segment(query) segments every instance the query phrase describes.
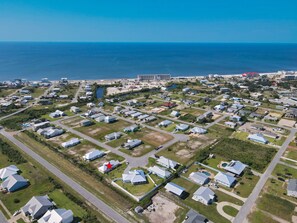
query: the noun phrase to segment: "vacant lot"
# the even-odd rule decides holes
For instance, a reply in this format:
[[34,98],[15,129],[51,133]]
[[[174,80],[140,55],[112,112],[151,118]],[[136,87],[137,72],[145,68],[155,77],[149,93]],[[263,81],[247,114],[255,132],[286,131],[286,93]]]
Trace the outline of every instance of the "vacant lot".
[[217,144],[216,144],[212,150],[213,153],[225,158],[228,160],[238,160],[248,165],[254,169],[258,171],[263,172],[272,159],[276,152],[276,149],[270,147],[259,145],[255,146],[255,144],[245,141],[239,140],[234,138],[232,139],[226,138],[222,140]]
[[258,202],[258,208],[260,209],[268,212],[279,217],[288,221],[291,221],[292,216],[294,212],[295,206],[294,204],[288,201],[276,196],[264,193]]

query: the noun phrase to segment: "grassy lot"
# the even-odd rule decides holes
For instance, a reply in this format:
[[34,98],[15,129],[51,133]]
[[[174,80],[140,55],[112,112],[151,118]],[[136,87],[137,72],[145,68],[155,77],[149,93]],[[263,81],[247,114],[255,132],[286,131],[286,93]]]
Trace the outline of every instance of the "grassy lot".
[[295,178],[293,179],[297,178],[297,169],[292,168],[282,164],[277,164],[276,168],[273,171],[272,175],[278,177],[280,177],[286,179]]
[[8,212],[7,214],[7,212],[2,206],[1,204],[0,207],[0,212],[2,212],[2,214],[7,218],[5,219],[10,219],[10,216]]
[[17,90],[18,89],[0,89],[0,97],[5,97],[11,94]]
[[[223,217],[217,212],[216,205],[215,203],[208,206],[196,201],[192,199],[193,194],[199,187],[199,186],[193,183],[182,178],[177,178],[172,181],[172,182],[177,184],[185,188],[189,195],[186,199],[180,201],[205,216],[210,220],[214,222],[221,222],[219,223],[229,222],[228,220]],[[238,200],[219,191],[215,191],[216,194],[219,202],[223,201],[227,201],[231,202],[235,204],[242,205],[243,203],[244,202]]]
[[74,216],[81,218],[87,214],[86,210],[85,210],[81,207],[75,203],[70,200],[61,190],[55,190],[48,194],[48,195],[56,204],[59,207],[63,207],[63,208],[72,210],[74,214]]
[[33,88],[33,92],[31,94],[33,98],[37,98],[41,96],[45,91],[47,88],[43,88],[39,87],[40,88]]
[[126,199],[121,196],[105,184],[96,180],[88,174],[84,172],[77,167],[72,164],[67,160],[61,157],[56,153],[47,148],[28,136],[22,133],[16,137],[34,151],[46,159],[51,163],[59,168],[63,172],[73,179],[79,182],[87,189],[93,193],[101,199],[107,203],[111,205],[117,210],[121,211],[131,207],[131,203]]
[[255,175],[248,175],[246,171],[243,176],[240,179],[238,184],[236,185],[235,192],[241,196],[242,197],[247,197],[249,196],[256,185],[259,179],[259,177]]
[[227,137],[231,136],[231,135],[234,131],[233,129],[227,128],[225,127],[227,126],[216,125],[211,126],[208,130],[208,132],[207,136],[213,139],[217,139],[221,137]]
[[258,203],[257,207],[260,209],[268,212],[279,217],[288,221],[291,221],[291,218],[294,212],[295,206],[294,204],[286,200],[279,197],[273,196],[275,195],[268,194],[264,193],[266,194],[263,194],[258,202]]
[[278,221],[273,220],[273,219],[265,214],[259,210],[252,212],[248,217],[250,223],[278,223]]
[[227,160],[220,156],[215,156],[215,158],[209,158],[203,161],[204,164],[207,165],[216,169],[221,169],[218,167],[219,165],[222,161],[227,161]]
[[297,149],[292,147],[290,147],[286,150],[285,155],[285,157],[295,160],[297,160]]
[[223,209],[224,212],[229,215],[235,217],[237,215],[238,211],[238,210],[230,206],[224,206]]
[[237,131],[233,133],[232,136],[234,138],[241,140],[247,140],[247,138],[249,134],[250,133],[245,132]]
[[18,223],[27,223],[22,219],[18,219],[17,222]]
[[211,151],[213,154],[221,156],[229,160],[238,160],[248,165],[252,168],[258,171],[263,172],[272,159],[276,152],[275,148],[259,145],[255,146],[254,144],[247,141],[237,140],[239,139],[233,139],[225,138],[218,143],[217,143]]

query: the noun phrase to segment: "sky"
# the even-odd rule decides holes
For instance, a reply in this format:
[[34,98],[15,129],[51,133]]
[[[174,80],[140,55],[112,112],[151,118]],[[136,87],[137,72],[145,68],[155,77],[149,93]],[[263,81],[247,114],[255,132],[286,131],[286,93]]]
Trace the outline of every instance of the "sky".
[[297,43],[297,0],[173,0],[44,0],[0,0],[0,41],[44,41],[102,42],[223,42],[278,43]]

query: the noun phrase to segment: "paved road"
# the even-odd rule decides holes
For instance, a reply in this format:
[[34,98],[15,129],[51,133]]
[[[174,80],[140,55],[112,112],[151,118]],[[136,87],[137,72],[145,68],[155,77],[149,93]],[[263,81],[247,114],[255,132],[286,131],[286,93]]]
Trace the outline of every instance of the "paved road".
[[3,130],[1,130],[1,134],[4,136],[13,143],[30,156],[38,162],[48,170],[56,176],[66,184],[82,196],[89,202],[94,205],[97,209],[101,211],[107,216],[116,222],[127,223],[131,222],[129,221],[98,198],[90,192],[66,175],[58,169],[43,158],[34,152],[25,145],[16,139],[11,135],[7,132]]
[[0,212],[0,223],[8,223],[7,219],[5,217],[1,211]]
[[260,193],[266,182],[275,168],[281,157],[285,151],[289,144],[293,139],[297,131],[297,129],[292,129],[290,134],[289,135],[286,140],[278,151],[268,167],[264,173],[259,180],[257,184],[245,203],[244,204],[238,213],[233,222],[236,223],[240,223],[245,222],[247,217],[256,201],[259,196]]
[[31,105],[29,106],[28,106],[17,111],[8,115],[1,117],[0,120],[2,120],[17,114],[22,112],[26,110],[31,107],[33,106]]
[[74,97],[73,98],[71,103],[75,103],[78,102],[78,98],[79,94],[82,90],[82,88],[83,84],[81,82],[78,88]]

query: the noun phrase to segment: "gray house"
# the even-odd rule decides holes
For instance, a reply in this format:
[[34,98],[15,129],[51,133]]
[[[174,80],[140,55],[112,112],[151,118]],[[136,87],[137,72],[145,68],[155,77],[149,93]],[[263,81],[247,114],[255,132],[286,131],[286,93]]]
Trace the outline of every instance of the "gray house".
[[147,182],[147,180],[144,172],[142,171],[144,170],[132,170],[134,171],[130,171],[126,174],[122,174],[122,178],[123,182],[128,183],[130,183],[134,185],[141,184],[143,184]]
[[297,197],[297,179],[291,179],[288,181],[287,194],[288,196]]
[[16,175],[12,175],[7,178],[2,182],[1,187],[3,189],[9,192],[13,192],[22,188],[26,187],[28,185],[28,181],[21,176],[17,174]]
[[208,205],[212,203],[215,199],[215,194],[212,190],[207,187],[202,186],[194,192],[192,199],[196,201],[198,201],[206,205]]
[[139,127],[136,125],[130,125],[132,126],[125,127],[123,131],[126,132],[133,132],[137,131]]
[[203,185],[208,183],[209,181],[210,180],[208,176],[207,177],[204,173],[198,172],[192,172],[189,176],[190,179],[196,183],[200,185]]
[[138,139],[134,139],[130,140],[127,140],[127,141],[124,145],[123,147],[128,149],[132,149],[142,144],[142,141]]
[[105,140],[110,141],[110,140],[119,139],[121,137],[122,133],[120,132],[113,132],[115,133],[111,133],[107,135],[105,135]]
[[29,200],[27,204],[20,209],[22,213],[26,216],[29,216],[33,218],[33,219],[37,219],[44,215],[48,210],[54,207],[54,204],[50,201],[48,196],[34,196]]
[[205,223],[209,221],[202,215],[192,209],[191,209],[187,212],[185,220],[184,219],[183,223]]

